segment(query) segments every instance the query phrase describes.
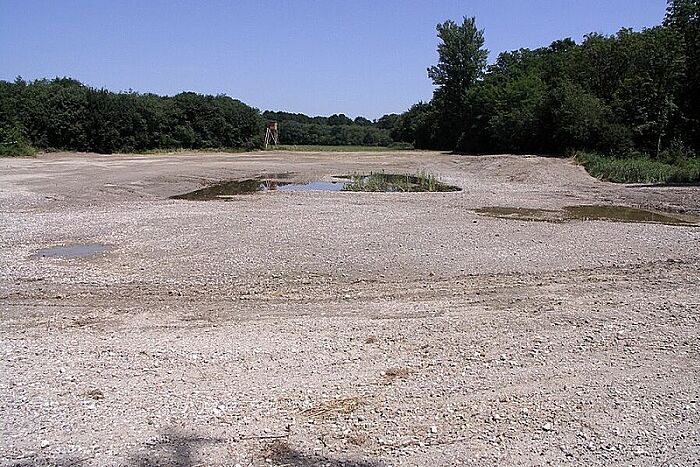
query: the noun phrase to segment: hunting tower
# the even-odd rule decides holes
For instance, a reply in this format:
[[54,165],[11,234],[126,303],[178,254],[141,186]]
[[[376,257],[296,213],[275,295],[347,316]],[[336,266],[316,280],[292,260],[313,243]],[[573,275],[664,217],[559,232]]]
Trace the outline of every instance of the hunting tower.
[[275,145],[279,145],[279,141],[278,122],[274,121],[270,121],[272,122],[268,122],[266,132],[264,145],[266,150],[271,142]]

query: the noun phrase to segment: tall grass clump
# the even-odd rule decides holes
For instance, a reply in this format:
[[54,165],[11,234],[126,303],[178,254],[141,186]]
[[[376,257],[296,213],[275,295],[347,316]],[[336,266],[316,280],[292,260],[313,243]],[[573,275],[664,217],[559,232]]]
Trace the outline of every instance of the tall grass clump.
[[574,156],[576,161],[584,166],[591,175],[599,179],[613,182],[624,183],[682,184],[700,182],[700,158],[694,157],[682,157],[671,160],[663,160],[653,159],[647,156],[620,158],[592,153],[579,153]]
[[360,175],[356,174],[350,176],[350,182],[345,184],[343,191],[374,192],[434,192],[459,191],[459,188],[441,183],[434,175],[421,171],[417,175],[403,174],[369,173],[369,175]]

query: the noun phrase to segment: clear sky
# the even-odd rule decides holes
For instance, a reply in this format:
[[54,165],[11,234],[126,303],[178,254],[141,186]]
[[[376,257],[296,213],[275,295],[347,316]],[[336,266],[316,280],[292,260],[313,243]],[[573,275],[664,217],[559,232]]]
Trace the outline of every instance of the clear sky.
[[282,110],[317,115],[344,113],[352,117],[360,115],[373,119],[386,113],[401,112],[420,100],[430,100],[433,88],[425,69],[437,61],[435,25],[449,18],[459,22],[463,16],[476,16],[478,27],[485,29],[486,43],[493,61],[499,52],[524,47],[535,48],[569,36],[579,42],[587,32],[613,33],[624,27],[639,29],[661,23],[665,10],[665,0],[226,0],[64,0],[0,0],[0,79],[12,80],[19,75],[26,79],[61,76],[73,77],[90,86],[172,95],[185,90],[213,94],[224,93],[263,110]]

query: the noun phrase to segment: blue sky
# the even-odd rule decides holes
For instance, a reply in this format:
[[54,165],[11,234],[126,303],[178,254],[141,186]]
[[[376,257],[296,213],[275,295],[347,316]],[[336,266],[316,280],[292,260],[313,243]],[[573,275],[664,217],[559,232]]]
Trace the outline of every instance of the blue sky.
[[208,1],[116,0],[66,1],[0,0],[0,79],[70,76],[92,86],[171,95],[186,90],[213,94],[224,93],[259,108],[322,115],[341,112],[353,117],[361,115],[374,119],[386,113],[401,112],[420,100],[430,100],[433,88],[425,69],[437,61],[435,25],[449,18],[459,22],[463,16],[476,16],[478,27],[485,29],[486,43],[493,60],[500,51],[543,46],[567,36],[579,41],[588,32],[614,33],[622,27],[639,29],[661,23],[666,6],[664,0],[271,0]]

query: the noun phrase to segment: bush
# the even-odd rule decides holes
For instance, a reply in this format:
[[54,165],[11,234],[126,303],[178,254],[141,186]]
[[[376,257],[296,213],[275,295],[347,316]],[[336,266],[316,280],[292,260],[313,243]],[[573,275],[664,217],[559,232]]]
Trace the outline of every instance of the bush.
[[663,150],[659,155],[659,159],[664,162],[670,163],[674,163],[678,161],[682,161],[693,158],[694,154],[692,150],[684,144],[682,140],[674,138],[667,149]]
[[36,154],[36,149],[31,146],[21,130],[17,125],[9,128],[0,128],[0,156],[30,156]]

